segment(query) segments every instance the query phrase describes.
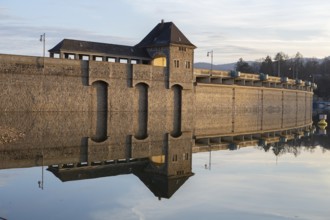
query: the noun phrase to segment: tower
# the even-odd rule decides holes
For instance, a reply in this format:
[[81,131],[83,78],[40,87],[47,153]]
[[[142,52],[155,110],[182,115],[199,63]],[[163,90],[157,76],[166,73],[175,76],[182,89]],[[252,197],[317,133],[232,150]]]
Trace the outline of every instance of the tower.
[[139,43],[135,47],[144,48],[152,59],[151,64],[157,66],[162,66],[167,68],[167,77],[166,75],[167,88],[171,88],[173,85],[178,84],[184,89],[188,89],[192,87],[193,73],[194,49],[197,47],[191,43],[187,38],[177,27],[173,22],[164,22],[163,20],[158,24],[157,24],[145,38]]

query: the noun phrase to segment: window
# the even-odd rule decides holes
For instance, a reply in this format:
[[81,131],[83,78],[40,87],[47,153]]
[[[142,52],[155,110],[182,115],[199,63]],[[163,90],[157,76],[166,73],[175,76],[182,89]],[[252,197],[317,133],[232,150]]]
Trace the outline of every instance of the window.
[[75,59],[75,55],[73,54],[66,54],[66,58],[69,59]]
[[179,60],[174,60],[174,66],[175,68],[179,68]]
[[108,57],[107,60],[109,62],[116,62],[116,58],[110,57]]
[[95,56],[94,59],[96,61],[103,61],[103,57],[97,56]]
[[120,58],[119,62],[122,63],[127,64],[128,62],[128,60],[124,58]]
[[132,59],[131,60],[131,64],[137,64],[138,62],[138,60]]
[[89,58],[89,55],[81,55],[81,60],[89,60],[90,56]]
[[184,160],[189,160],[189,154],[188,153],[184,153],[183,156]]
[[167,67],[166,66],[166,57],[156,57],[156,58],[152,60],[152,65],[157,66]]
[[60,54],[59,53],[55,53],[51,56],[53,56],[53,58],[60,58]]
[[186,50],[186,48],[184,47],[179,47],[179,51],[185,52]]
[[191,64],[190,61],[185,61],[185,67],[186,69],[190,69],[191,68]]
[[177,155],[176,154],[172,156],[172,161],[177,161]]

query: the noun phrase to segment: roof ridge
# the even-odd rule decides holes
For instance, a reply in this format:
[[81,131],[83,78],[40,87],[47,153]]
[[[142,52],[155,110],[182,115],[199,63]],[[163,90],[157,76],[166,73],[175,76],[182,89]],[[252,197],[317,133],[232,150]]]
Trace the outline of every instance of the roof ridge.
[[179,29],[173,22],[165,22],[161,21],[163,22],[157,24],[136,46],[143,47],[144,47],[167,46],[171,44],[180,44],[195,47],[193,48],[197,47],[191,43],[188,39]]

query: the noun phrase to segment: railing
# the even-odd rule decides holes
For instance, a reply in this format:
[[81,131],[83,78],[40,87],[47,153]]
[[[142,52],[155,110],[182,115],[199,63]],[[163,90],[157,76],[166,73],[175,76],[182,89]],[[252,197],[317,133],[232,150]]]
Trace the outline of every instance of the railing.
[[208,69],[194,69],[194,75],[197,76],[209,76],[211,75],[217,77],[223,77],[230,78],[231,76],[230,77],[230,72],[228,71],[212,70],[212,71]]
[[[269,86],[275,85],[275,87],[279,86],[286,85],[285,88],[294,87],[293,89],[313,90],[317,88],[317,84],[306,81],[306,82],[299,79],[290,79],[287,77],[282,77],[270,76],[266,74],[258,73],[244,73],[236,71],[223,71],[219,70],[201,69],[194,69],[194,77],[196,80],[196,82],[224,84],[225,80],[229,79],[235,82],[243,81],[259,83],[261,82],[266,84],[270,84]],[[243,86],[245,83],[243,82]]]

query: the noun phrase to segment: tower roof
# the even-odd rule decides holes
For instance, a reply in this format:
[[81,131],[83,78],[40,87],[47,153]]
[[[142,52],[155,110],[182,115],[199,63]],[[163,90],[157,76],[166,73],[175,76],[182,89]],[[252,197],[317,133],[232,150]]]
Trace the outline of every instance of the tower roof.
[[184,174],[185,175],[169,176],[165,175],[156,173],[149,172],[143,171],[145,172],[136,172],[134,173],[149,189],[156,197],[161,198],[165,198],[169,199],[190,177],[194,175],[194,173]]
[[162,22],[155,26],[147,36],[139,43],[135,46],[142,47],[151,47],[164,46],[168,46],[171,44],[176,44],[190,46],[194,48],[196,48],[196,46],[191,43],[187,38],[177,27],[173,22],[163,22],[162,20]]

